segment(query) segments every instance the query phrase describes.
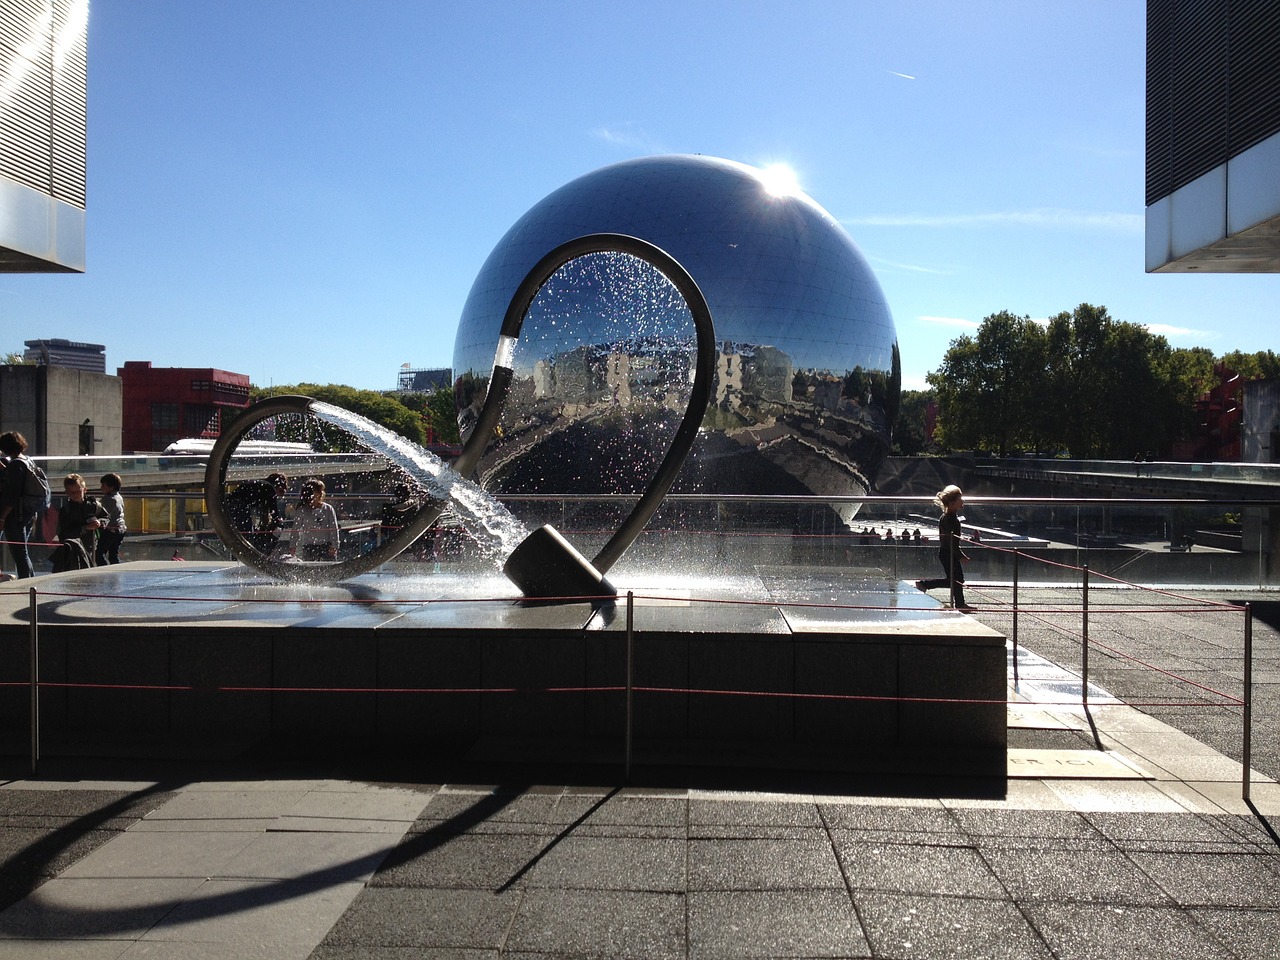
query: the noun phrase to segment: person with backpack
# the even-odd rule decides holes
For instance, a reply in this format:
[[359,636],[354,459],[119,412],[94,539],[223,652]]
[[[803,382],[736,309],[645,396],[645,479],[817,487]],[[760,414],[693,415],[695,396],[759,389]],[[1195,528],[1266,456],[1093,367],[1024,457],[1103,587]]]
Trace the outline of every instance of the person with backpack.
[[20,579],[35,576],[28,548],[36,517],[50,504],[50,493],[48,483],[42,470],[25,455],[27,441],[20,432],[11,431],[0,435],[0,453],[5,459],[4,480],[0,495],[0,523]]

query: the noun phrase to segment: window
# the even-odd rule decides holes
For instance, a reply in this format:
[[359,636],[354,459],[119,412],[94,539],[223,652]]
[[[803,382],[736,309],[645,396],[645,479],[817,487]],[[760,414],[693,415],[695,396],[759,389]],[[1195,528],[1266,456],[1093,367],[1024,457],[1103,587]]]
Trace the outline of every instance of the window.
[[220,420],[218,408],[210,404],[186,404],[183,413],[183,424],[187,437],[196,437],[217,436],[220,431]]
[[164,430],[168,431],[177,429],[179,425],[179,405],[175,403],[162,403],[152,402],[151,407],[151,422],[153,431]]

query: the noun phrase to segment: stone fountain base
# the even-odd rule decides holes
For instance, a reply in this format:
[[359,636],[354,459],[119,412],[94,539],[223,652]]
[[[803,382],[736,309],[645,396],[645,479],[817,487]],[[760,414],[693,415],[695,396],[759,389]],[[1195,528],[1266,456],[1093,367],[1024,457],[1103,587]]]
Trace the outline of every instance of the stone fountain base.
[[[38,588],[41,753],[119,756],[233,756],[260,749],[297,756],[352,751],[367,755],[408,751],[470,759],[622,764],[626,753],[627,604],[519,603],[506,580],[458,574],[407,573],[403,563],[337,586],[280,585],[236,563],[143,562],[2,584],[0,593],[0,750],[21,755],[29,751],[29,586]],[[1005,637],[872,570],[758,567],[737,577],[709,579],[610,575],[622,592],[633,591],[632,761],[636,764],[693,764],[880,772],[938,771],[940,765],[980,776],[1005,776]]]

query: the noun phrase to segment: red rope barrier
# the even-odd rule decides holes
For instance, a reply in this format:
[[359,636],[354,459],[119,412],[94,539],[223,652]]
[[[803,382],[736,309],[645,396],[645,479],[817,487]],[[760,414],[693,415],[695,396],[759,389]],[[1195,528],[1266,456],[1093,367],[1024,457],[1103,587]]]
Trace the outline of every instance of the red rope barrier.
[[[201,690],[213,692],[438,694],[618,692],[626,688],[618,686],[528,688],[337,687],[288,687],[112,684],[40,682],[42,687],[187,692]],[[648,687],[634,687],[638,692],[775,697],[878,702],[997,704],[1057,706],[1075,704],[1077,700],[1029,701],[972,700],[947,698],[910,698],[882,696]],[[902,613],[900,606],[789,601],[706,598],[660,594],[638,594],[636,600],[713,605],[770,606],[781,609],[881,612]],[[520,603],[525,597],[442,597],[417,599],[313,598],[256,598],[247,602],[270,605],[419,605],[471,603]],[[1244,606],[1208,601],[1107,578],[1152,593],[1199,604],[1195,606],[1090,606],[1092,614],[1245,613]],[[1093,640],[1090,644],[1114,657],[1134,663],[1224,701],[1220,704],[1191,701],[1131,702],[1129,706],[1229,707],[1242,705],[1245,701]],[[39,592],[41,598],[212,603],[246,603],[242,598],[231,602],[226,597],[117,595],[64,591]],[[1053,615],[1079,616],[1082,607],[1018,607],[1017,611],[1076,641],[1083,637],[1046,618]],[[603,598],[592,596],[539,599],[598,604]],[[996,613],[1014,609],[987,596],[994,606],[978,608],[981,612]],[[933,610],[921,609],[915,612],[949,614],[953,612],[944,608]],[[5,687],[27,687],[22,681],[0,684]],[[1068,566],[1051,561],[1041,561],[1056,566]]]
[[[390,694],[421,694],[438,695],[461,694],[523,694],[612,693],[625,691],[627,687],[620,685],[546,687],[472,687],[450,688],[416,687],[329,687],[222,685],[209,686],[39,681],[39,688],[166,692]],[[1069,706],[1079,704],[1077,699],[1036,701],[1030,700],[985,699],[813,693],[788,691],[754,691],[667,687],[632,686],[633,692],[668,694],[756,697],[855,702],[1025,706]],[[1229,707],[1242,705],[1243,701],[1223,695],[1227,703],[1215,704],[1204,701],[1158,701],[1112,704],[1119,706]],[[27,687],[25,682],[2,685]]]
[[[1143,585],[1092,569],[1089,570],[1090,574],[1114,583],[1142,591],[1184,600],[1201,605],[1223,607],[1231,609],[1239,609],[1238,605],[1225,602],[1193,597]],[[964,538],[972,546],[1009,554],[1016,553],[1035,562],[1061,569],[1068,569],[1083,573],[1085,567],[1052,560],[1025,552]]]

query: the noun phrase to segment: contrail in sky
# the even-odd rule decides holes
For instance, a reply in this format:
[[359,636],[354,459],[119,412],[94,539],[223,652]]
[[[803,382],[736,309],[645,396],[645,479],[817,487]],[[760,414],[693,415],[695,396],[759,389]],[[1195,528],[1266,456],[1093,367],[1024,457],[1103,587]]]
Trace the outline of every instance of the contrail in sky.
[[892,75],[906,79],[913,80],[917,78],[913,75],[909,75],[895,71],[890,70],[886,72],[888,72]]

